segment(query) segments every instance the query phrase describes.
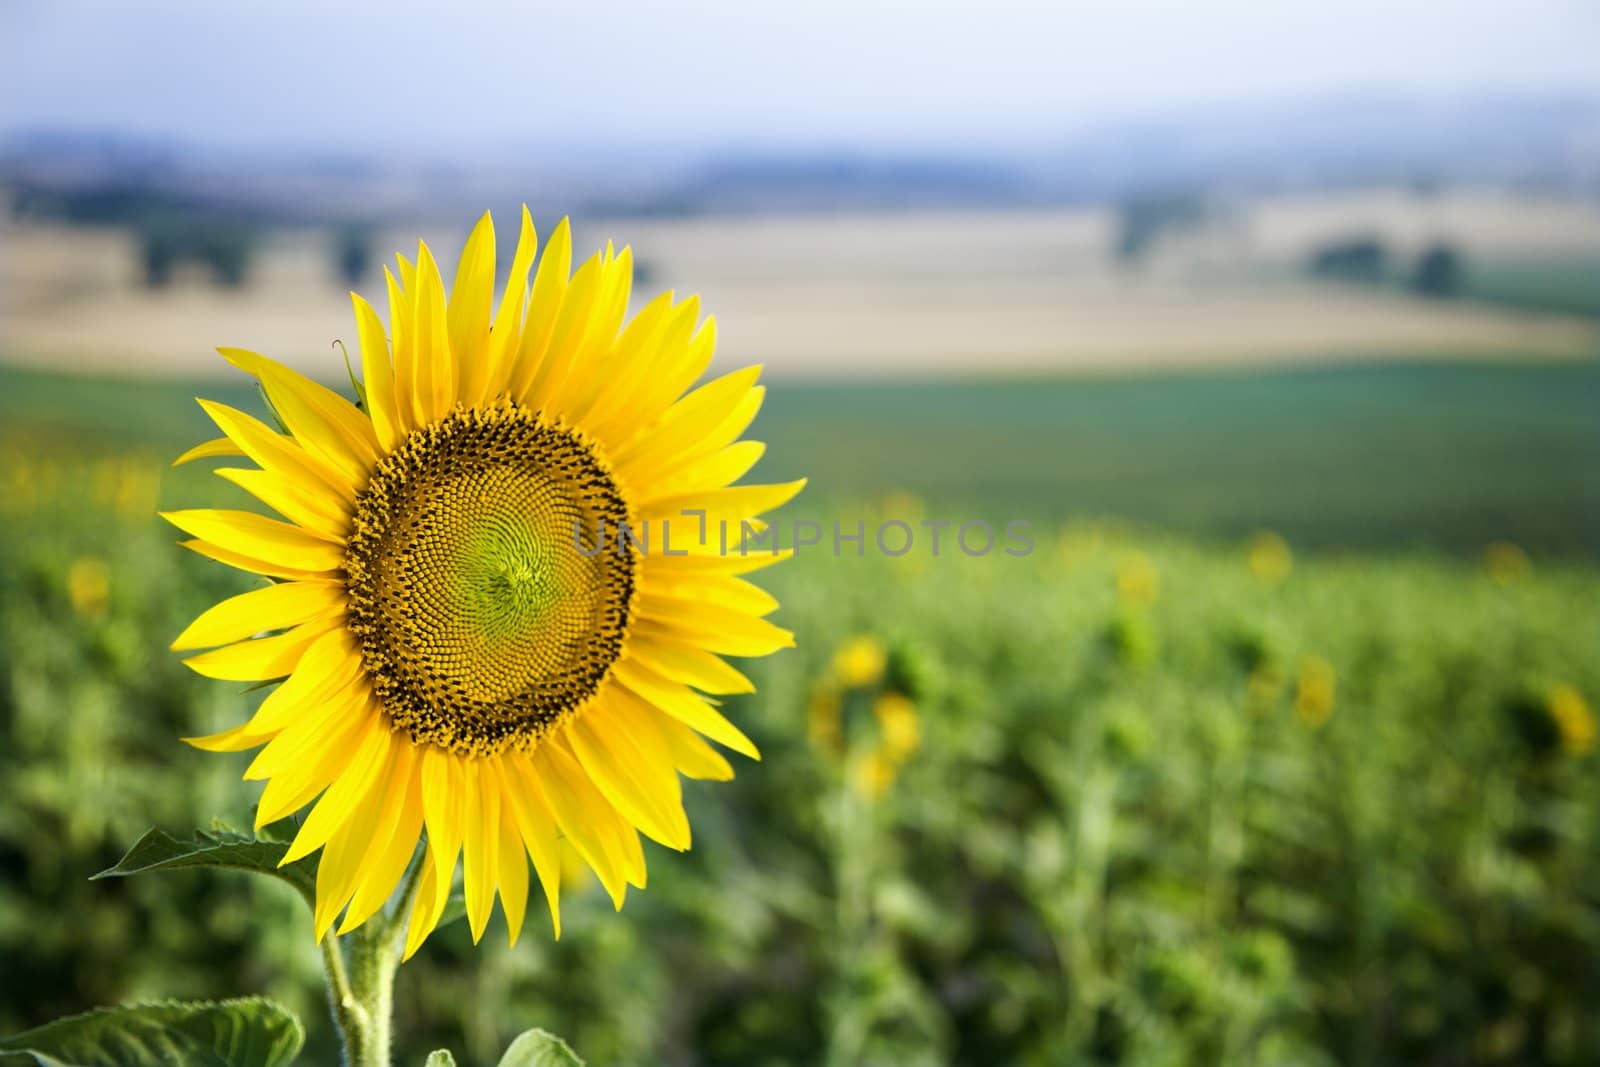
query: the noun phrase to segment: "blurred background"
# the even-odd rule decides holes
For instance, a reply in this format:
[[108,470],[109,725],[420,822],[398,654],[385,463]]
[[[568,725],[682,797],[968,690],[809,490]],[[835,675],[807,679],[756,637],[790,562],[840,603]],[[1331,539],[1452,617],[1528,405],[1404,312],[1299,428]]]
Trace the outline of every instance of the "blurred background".
[[244,762],[186,750],[176,738],[238,721],[259,697],[189,675],[165,646],[196,612],[249,580],[180,551],[154,509],[237,498],[171,457],[210,435],[195,394],[260,406],[211,346],[251,347],[347,387],[338,341],[355,341],[347,291],[381,292],[381,265],[425,236],[444,259],[487,207],[507,233],[526,202],[543,233],[571,214],[579,247],[632,244],[641,301],[663,288],[700,292],[720,322],[719,366],[768,365],[762,480],[811,476],[792,516],[824,523],[1029,520],[1036,548],[1028,557],[811,553],[766,579],[800,648],[752,667],[760,692],[732,708],[767,756],[728,786],[687,788],[695,850],[651,853],[651,886],[621,915],[573,868],[561,942],[531,924],[513,951],[498,920],[478,949],[457,923],[400,973],[401,1063],[448,1044],[467,1062],[489,1062],[526,1026],[557,1030],[594,1064],[1579,1064],[1600,1062],[1600,805],[1595,750],[1600,646],[1600,9],[1583,2],[866,5],[472,6],[113,4],[0,0],[0,915],[0,1034],[130,998],[272,994],[308,1020],[307,1063],[334,1057],[307,920],[287,887],[201,871],[88,883],[144,831],[250,821]]

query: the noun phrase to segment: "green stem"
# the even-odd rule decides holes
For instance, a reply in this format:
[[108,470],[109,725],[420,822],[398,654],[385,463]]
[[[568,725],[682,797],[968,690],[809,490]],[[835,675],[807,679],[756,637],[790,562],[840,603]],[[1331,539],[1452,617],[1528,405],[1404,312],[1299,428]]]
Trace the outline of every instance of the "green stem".
[[388,915],[377,915],[342,939],[330,932],[322,939],[321,946],[333,1017],[342,1039],[345,1067],[391,1067],[393,977],[399,965],[402,945],[400,941],[417,889],[425,855],[412,863]]

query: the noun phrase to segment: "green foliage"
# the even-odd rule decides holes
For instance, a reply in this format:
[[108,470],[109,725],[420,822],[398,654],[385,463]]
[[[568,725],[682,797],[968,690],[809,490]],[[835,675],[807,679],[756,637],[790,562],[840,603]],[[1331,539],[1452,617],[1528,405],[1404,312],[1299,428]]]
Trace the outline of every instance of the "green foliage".
[[285,866],[279,865],[288,848],[286,841],[266,840],[220,826],[210,831],[197,831],[191,841],[181,841],[158,829],[149,830],[116,865],[91,876],[95,879],[126,876],[145,872],[201,867],[223,868],[264,874],[281,879],[292,886],[314,907],[315,897],[315,863],[308,859]]
[[294,1015],[276,1003],[256,997],[216,1002],[158,1002],[95,1010],[53,1022],[0,1041],[0,1064],[35,1064],[39,1067],[279,1067],[293,1062],[303,1043],[303,1030]]
[[563,1040],[541,1029],[532,1029],[521,1034],[513,1041],[499,1062],[499,1067],[583,1067],[583,1062]]
[[[499,1062],[499,1067],[583,1067],[583,1062],[563,1040],[541,1029],[532,1029],[521,1034],[512,1042]],[[447,1050],[440,1049],[430,1053],[424,1067],[455,1067],[455,1057]]]
[[[1471,560],[1408,550],[1418,493],[1473,527],[1582,528],[1595,369],[1326,372],[1296,380],[1187,380],[1189,409],[1171,382],[778,391],[772,463],[816,463],[839,494],[822,514],[850,519],[883,511],[872,480],[904,475],[938,517],[1006,517],[1011,492],[1035,501],[1032,556],[836,557],[821,550],[757,578],[779,596],[800,648],[747,666],[760,691],[726,705],[765,753],[730,783],[685,783],[696,844],[684,855],[646,844],[650,885],[618,915],[592,882],[568,881],[561,941],[553,941],[536,891],[516,948],[498,918],[477,946],[463,922],[442,931],[399,973],[397,1063],[449,1046],[464,1063],[493,1063],[529,1024],[558,1030],[593,1063],[743,1065],[789,1063],[1583,1063],[1600,1043],[1591,990],[1600,987],[1600,810],[1593,801],[1597,754],[1550,710],[1556,683],[1600,705],[1593,619],[1600,569],[1533,550],[1529,573],[1496,577]],[[238,780],[250,757],[194,752],[177,739],[243,722],[263,694],[190,676],[165,645],[192,617],[252,580],[179,550],[151,516],[158,502],[236,499],[191,469],[165,473],[169,456],[207,431],[157,414],[178,406],[161,388],[74,391],[82,406],[52,415],[42,380],[11,376],[0,437],[0,782],[0,1033],[104,1002],[268,992],[308,1021],[306,1063],[337,1061],[305,908],[273,877],[87,878],[102,868],[168,869],[192,852],[245,846],[225,833],[193,843],[155,834],[118,860],[147,827],[200,825],[219,811],[242,823],[259,786]],[[807,743],[806,703],[840,643],[864,631],[884,640],[895,685],[914,699],[923,739],[880,801],[854,794],[846,766]],[[1391,548],[1363,554],[1311,552],[1292,535],[1293,569],[1273,584],[1251,573],[1243,544],[1058,520],[1080,488],[1098,507],[1136,492],[1078,458],[1095,449],[1178,522],[1226,506],[1240,523],[1270,505]],[[1319,389],[1333,410],[1372,417],[1349,447],[1371,462],[1360,493],[1301,421]],[[1196,468],[1157,470],[1159,423],[1184,411]],[[1403,434],[1420,395],[1445,396],[1457,411]],[[1160,579],[1119,593],[1119,570],[1134,552]],[[1430,487],[1443,463],[1500,472]],[[1262,467],[1248,466],[1240,420],[1264,435]],[[1378,462],[1406,441],[1434,441],[1409,464]],[[869,443],[907,440],[894,468]],[[1005,436],[1016,472],[985,441]]]

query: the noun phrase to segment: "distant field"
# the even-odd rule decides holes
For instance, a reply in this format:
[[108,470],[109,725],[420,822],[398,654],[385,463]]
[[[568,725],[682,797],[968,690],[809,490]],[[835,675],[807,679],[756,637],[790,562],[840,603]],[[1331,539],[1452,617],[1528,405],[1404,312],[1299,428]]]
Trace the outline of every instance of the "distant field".
[[[773,446],[757,473],[774,478],[806,474],[813,480],[802,506],[833,516],[897,488],[915,493],[932,506],[1006,518],[1116,517],[1209,536],[1232,536],[1263,527],[1280,530],[1299,545],[1327,547],[1441,547],[1473,553],[1492,540],[1512,540],[1532,550],[1572,555],[1600,555],[1600,361],[1547,364],[1371,364],[1290,370],[1098,378],[825,383],[778,380],[754,432]],[[254,394],[238,385],[80,379],[0,368],[0,441],[72,451],[73,441],[174,453],[211,432],[191,398],[198,392],[254,407]]]
[[[1583,297],[1581,269],[1554,278],[1550,265],[1600,263],[1600,215],[1588,203],[1463,192],[1431,196],[1381,191],[1217,205],[1197,223],[1163,235],[1137,263],[1118,260],[1118,212],[1110,206],[985,213],[886,212],[831,216],[583,219],[575,225],[577,248],[631,244],[638,264],[637,298],[669,288],[703,295],[703,308],[719,317],[719,357],[725,367],[759,361],[789,376],[957,375],[985,369],[1030,374],[1279,365],[1325,358],[1585,358],[1600,351],[1600,327]],[[331,342],[354,334],[347,287],[335,276],[332,235],[303,229],[266,234],[258,241],[244,287],[231,290],[210,286],[198,268],[185,268],[165,290],[142,287],[139,244],[129,231],[31,227],[0,231],[0,351],[42,366],[103,372],[211,376],[221,373],[211,349],[221,343],[254,348],[324,376],[338,371]],[[1425,301],[1403,291],[1312,282],[1302,276],[1305,261],[1324,242],[1376,234],[1402,263],[1432,241],[1447,240],[1462,252],[1474,278],[1469,301]],[[379,265],[424,234],[442,261],[453,261],[471,220],[397,222],[371,242],[372,263],[357,288],[376,299],[384,290]],[[504,250],[515,214],[497,205]]]
[[1468,265],[1463,294],[1466,298],[1525,310],[1600,317],[1600,255],[1559,259],[1494,261]]

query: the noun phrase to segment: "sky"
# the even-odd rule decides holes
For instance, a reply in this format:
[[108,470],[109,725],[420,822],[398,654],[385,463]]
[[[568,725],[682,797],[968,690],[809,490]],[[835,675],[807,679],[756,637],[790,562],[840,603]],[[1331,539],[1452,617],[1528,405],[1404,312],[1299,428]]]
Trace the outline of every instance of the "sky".
[[45,128],[167,138],[218,146],[383,151],[427,143],[442,151],[525,151],[541,144],[713,147],[721,145],[943,148],[1026,143],[1105,121],[1170,113],[1187,108],[1361,92],[1393,92],[1447,98],[1486,92],[1600,92],[1600,4],[1590,0],[1311,3],[1294,0],[1085,3],[863,3],[852,0],[657,4],[409,3],[327,5],[300,0],[261,4],[0,0],[0,136]]

